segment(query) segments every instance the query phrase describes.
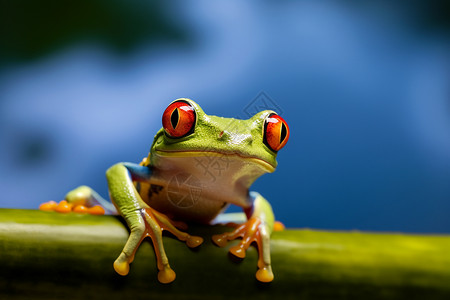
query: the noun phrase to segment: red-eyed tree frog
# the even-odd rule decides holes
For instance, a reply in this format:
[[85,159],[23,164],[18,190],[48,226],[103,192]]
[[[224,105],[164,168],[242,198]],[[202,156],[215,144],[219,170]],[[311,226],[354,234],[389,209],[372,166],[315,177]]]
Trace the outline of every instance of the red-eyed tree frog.
[[259,252],[257,279],[262,282],[271,282],[274,277],[271,266],[270,249],[270,236],[275,227],[283,226],[274,221],[274,215],[270,203],[257,192],[249,191],[249,187],[261,174],[274,172],[277,164],[276,159],[277,152],[287,144],[289,136],[289,127],[283,119],[273,111],[265,110],[246,120],[206,115],[199,105],[190,99],[181,98],[171,102],[163,114],[162,119],[163,127],[156,134],[148,156],[144,158],[140,164],[128,163],[118,163],[109,168],[106,173],[110,196],[113,205],[87,186],[81,186],[69,192],[61,203],[49,202],[41,205],[42,210],[89,212],[93,214],[118,213],[123,216],[130,229],[130,235],[122,251],[114,263],[114,269],[121,275],[127,275],[137,249],[145,237],[151,237],[157,258],[158,280],[162,283],[172,282],[176,276],[170,265],[163,246],[162,231],[167,230],[190,247],[198,247],[203,241],[202,237],[192,236],[180,230],[186,230],[185,222],[209,223],[231,203],[242,207],[248,220],[231,232],[212,236],[213,242],[222,248],[229,241],[241,237],[242,241],[237,246],[231,247],[229,251],[237,257],[244,258],[248,247],[255,241]]

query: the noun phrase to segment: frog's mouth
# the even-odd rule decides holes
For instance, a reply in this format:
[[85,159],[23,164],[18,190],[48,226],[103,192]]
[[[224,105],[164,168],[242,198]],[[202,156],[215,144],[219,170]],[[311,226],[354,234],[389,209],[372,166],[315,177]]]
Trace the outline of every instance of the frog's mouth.
[[173,150],[155,150],[156,154],[161,156],[172,157],[236,157],[250,162],[260,166],[264,168],[266,172],[273,173],[276,167],[270,163],[260,158],[256,157],[249,156],[243,155],[239,153],[234,152],[230,153],[222,152],[194,150],[187,151]]

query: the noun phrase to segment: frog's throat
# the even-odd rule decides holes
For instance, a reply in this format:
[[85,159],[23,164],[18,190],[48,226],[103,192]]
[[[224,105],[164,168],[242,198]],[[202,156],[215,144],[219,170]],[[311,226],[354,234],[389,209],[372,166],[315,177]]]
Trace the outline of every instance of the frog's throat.
[[269,173],[275,172],[275,166],[264,160],[256,157],[246,156],[236,152],[230,153],[219,152],[211,151],[194,150],[189,151],[171,150],[156,150],[156,153],[161,156],[172,157],[194,157],[217,156],[236,156],[252,162],[261,166]]

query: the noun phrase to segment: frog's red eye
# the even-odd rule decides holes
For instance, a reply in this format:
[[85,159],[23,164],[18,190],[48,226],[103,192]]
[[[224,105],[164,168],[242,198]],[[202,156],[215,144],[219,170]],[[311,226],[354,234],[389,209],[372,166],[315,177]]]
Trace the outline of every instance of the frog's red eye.
[[166,109],[163,114],[162,120],[162,124],[165,131],[170,137],[177,138],[183,137],[193,133],[196,121],[196,114],[195,110],[189,102],[183,100],[179,100],[170,104]]
[[276,114],[272,113],[266,118],[264,126],[264,143],[271,149],[276,152],[283,148],[287,142],[289,137],[289,128],[285,120]]

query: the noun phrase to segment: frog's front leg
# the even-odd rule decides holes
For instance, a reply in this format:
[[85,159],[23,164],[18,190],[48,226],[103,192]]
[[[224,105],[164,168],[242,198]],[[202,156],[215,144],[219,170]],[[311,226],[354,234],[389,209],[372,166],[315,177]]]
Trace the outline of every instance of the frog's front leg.
[[129,264],[133,261],[135,253],[143,239],[148,236],[152,239],[153,244],[157,260],[158,274],[158,280],[163,283],[167,283],[172,282],[175,278],[175,272],[171,269],[163,246],[162,235],[162,230],[167,230],[173,234],[179,239],[186,242],[189,247],[196,247],[202,243],[203,239],[180,231],[174,226],[177,224],[172,221],[165,215],[153,209],[142,200],[132,181],[148,181],[152,173],[149,167],[126,163],[119,163],[108,169],[106,173],[111,199],[117,208],[119,212],[125,219],[130,229],[130,235],[121,253],[114,263],[114,269],[121,275],[127,275],[129,271]]
[[264,282],[271,282],[274,277],[271,266],[270,247],[270,235],[274,227],[274,215],[271,207],[268,201],[256,192],[250,192],[249,199],[252,204],[250,208],[246,210],[248,221],[237,227],[234,231],[222,234],[214,235],[212,238],[214,243],[220,247],[223,247],[230,241],[240,237],[242,240],[239,244],[230,248],[229,252],[240,258],[244,258],[247,250],[251,243],[255,242],[257,245],[259,255],[258,264],[258,270],[256,273],[257,280]]

